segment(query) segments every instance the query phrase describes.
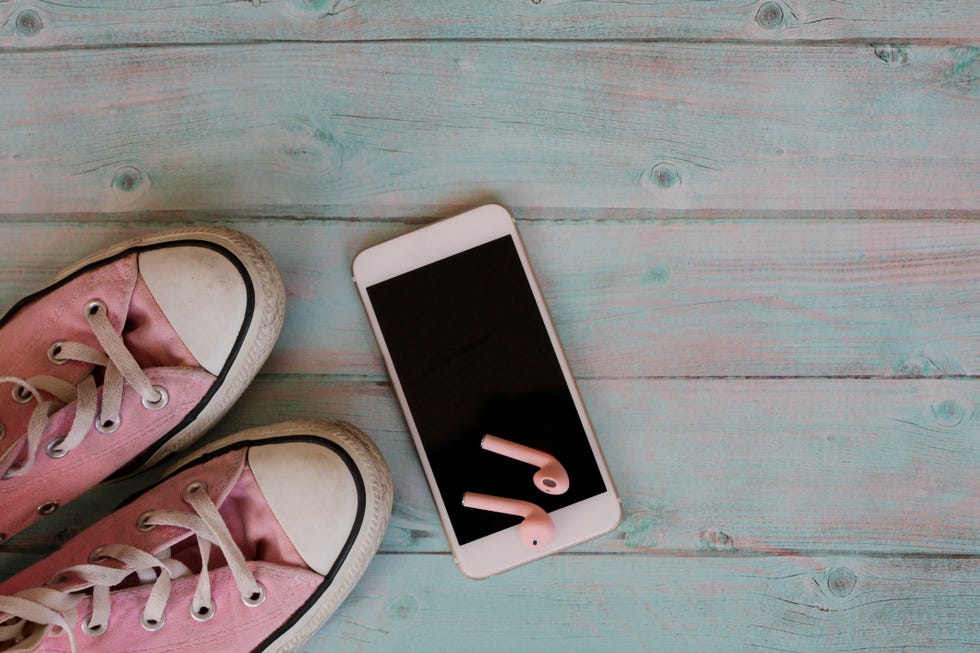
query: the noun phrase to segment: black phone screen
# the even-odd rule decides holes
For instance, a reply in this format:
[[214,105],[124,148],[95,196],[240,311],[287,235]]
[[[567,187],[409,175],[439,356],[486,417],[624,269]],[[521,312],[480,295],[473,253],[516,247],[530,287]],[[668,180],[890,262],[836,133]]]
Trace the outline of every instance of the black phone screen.
[[[530,287],[512,237],[505,236],[366,288],[459,544],[464,544],[520,523],[521,518],[462,507],[463,492],[470,491],[530,501],[550,512],[602,493],[607,490]],[[487,433],[545,451],[558,458],[569,474],[570,488],[564,495],[552,496],[539,491],[532,482],[535,467],[482,449],[479,442]]]

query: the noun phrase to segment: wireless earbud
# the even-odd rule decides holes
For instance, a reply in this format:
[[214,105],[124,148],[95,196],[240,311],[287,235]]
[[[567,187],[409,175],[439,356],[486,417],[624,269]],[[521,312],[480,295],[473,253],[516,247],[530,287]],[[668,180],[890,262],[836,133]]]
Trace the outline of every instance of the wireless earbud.
[[540,507],[530,502],[471,492],[465,492],[462,501],[463,506],[476,509],[524,517],[523,521],[518,525],[518,534],[523,544],[530,549],[540,549],[545,547],[553,540],[555,533],[555,525],[549,515]]
[[559,495],[567,491],[570,483],[567,472],[555,457],[545,452],[492,435],[487,433],[481,441],[481,448],[539,467],[538,471],[533,475],[533,480],[538,489],[548,494]]

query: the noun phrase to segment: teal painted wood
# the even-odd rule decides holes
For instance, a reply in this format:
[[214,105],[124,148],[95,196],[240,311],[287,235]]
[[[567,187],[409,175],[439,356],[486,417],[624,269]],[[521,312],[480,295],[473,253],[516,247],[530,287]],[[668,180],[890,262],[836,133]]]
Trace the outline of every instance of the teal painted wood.
[[302,651],[309,653],[328,651],[470,651],[619,652],[736,650],[819,651],[853,651],[857,649],[964,651],[975,650],[980,642],[980,625],[976,618],[977,597],[980,592],[980,568],[976,559],[809,557],[628,558],[590,555],[553,558],[478,584],[454,573],[449,556],[382,556],[377,557],[350,599]]
[[[396,475],[396,511],[382,551],[349,601],[303,651],[527,650],[595,651],[978,649],[980,402],[977,306],[980,187],[978,4],[969,0],[673,2],[362,3],[289,0],[168,6],[148,3],[8,0],[0,8],[0,302],[16,299],[83,252],[174,221],[225,221],[261,238],[284,267],[290,297],[286,331],[263,376],[211,437],[293,416],[343,416],[375,436]],[[434,508],[349,281],[349,261],[360,248],[487,200],[505,203],[516,213],[624,500],[627,519],[608,537],[489,581],[468,582],[453,567]],[[0,547],[0,578],[41,557],[159,473],[98,489]]]
[[[788,220],[574,222],[533,220],[519,225],[573,369],[579,378],[601,378],[801,376],[818,377],[867,376],[897,378],[969,376],[980,373],[976,304],[980,299],[980,221]],[[288,294],[286,323],[280,341],[265,369],[267,373],[385,376],[380,359],[351,280],[350,263],[358,250],[416,227],[399,222],[241,220],[228,223],[255,236],[268,247],[283,270]],[[10,304],[45,283],[58,268],[116,241],[160,227],[117,218],[107,224],[49,223],[0,224],[0,306]]]
[[916,45],[889,59],[867,44],[837,44],[795,51],[779,45],[552,43],[389,42],[361,44],[257,44],[223,47],[174,47],[5,53],[3,60],[4,92],[0,114],[0,194],[6,215],[167,210],[229,211],[265,215],[376,217],[445,213],[448,208],[494,199],[518,210],[525,207],[604,211],[618,208],[693,217],[734,207],[743,212],[836,211],[883,216],[902,211],[973,210],[980,205],[980,135],[977,102],[980,48]]
[[939,3],[917,0],[882,0],[872,3],[844,3],[831,0],[809,0],[805,2],[719,0],[709,3],[698,1],[608,3],[594,0],[524,0],[515,2],[475,3],[464,0],[433,2],[362,2],[358,0],[256,0],[231,3],[215,1],[166,6],[146,1],[109,0],[96,4],[70,0],[56,3],[16,2],[0,4],[0,47],[24,48],[57,46],[219,42],[265,40],[498,39],[691,39],[772,41],[781,40],[900,39],[964,39],[975,43],[980,14],[972,0],[949,0]]
[[[736,551],[745,556],[846,554],[852,552],[892,555],[919,552],[977,555],[980,518],[976,472],[980,467],[980,380],[600,380],[579,384],[624,505],[625,518],[617,533],[574,550],[631,556],[694,555]],[[389,386],[381,382],[296,376],[261,377],[209,438],[298,417],[339,418],[355,423],[376,440],[393,471],[396,501],[394,516],[382,549],[387,553],[444,552],[449,550],[418,460]],[[24,553],[48,550],[115,505],[147,480],[102,489],[46,518],[38,527],[0,547]],[[11,571],[0,561],[0,573]]]

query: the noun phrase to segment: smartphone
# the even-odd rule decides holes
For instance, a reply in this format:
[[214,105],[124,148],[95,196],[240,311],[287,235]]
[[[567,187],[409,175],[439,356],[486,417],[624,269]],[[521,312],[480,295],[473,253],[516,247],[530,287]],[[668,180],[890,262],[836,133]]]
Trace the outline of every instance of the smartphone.
[[[426,475],[458,568],[470,578],[484,578],[610,532],[620,523],[622,507],[532,270],[512,216],[502,206],[488,205],[432,224],[359,252],[353,263],[353,276]],[[522,540],[524,516],[468,507],[462,503],[467,492],[539,506],[554,524],[552,540],[534,549]],[[487,434],[556,458],[568,475],[568,489],[562,494],[548,494],[531,481],[536,468],[527,462],[483,448]]]

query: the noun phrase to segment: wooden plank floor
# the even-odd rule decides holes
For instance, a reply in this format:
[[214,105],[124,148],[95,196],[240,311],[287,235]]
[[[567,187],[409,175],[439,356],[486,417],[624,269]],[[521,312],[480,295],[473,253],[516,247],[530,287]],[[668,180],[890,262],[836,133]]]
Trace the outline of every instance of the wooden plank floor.
[[[357,423],[376,440],[394,471],[397,504],[382,550],[351,597],[303,651],[423,651],[980,650],[980,27],[980,6],[973,0],[678,2],[523,1],[506,3],[284,0],[178,3],[6,0],[0,10],[0,306],[12,303],[80,256],[119,240],[177,223],[223,223],[261,239],[283,269],[288,293],[286,326],[260,378],[209,438],[292,417],[338,417]],[[487,581],[468,581],[457,572],[349,276],[355,252],[421,224],[492,200],[515,213],[624,502],[625,520],[613,535]],[[0,547],[0,578],[43,556],[152,478],[153,474],[96,489]]]

